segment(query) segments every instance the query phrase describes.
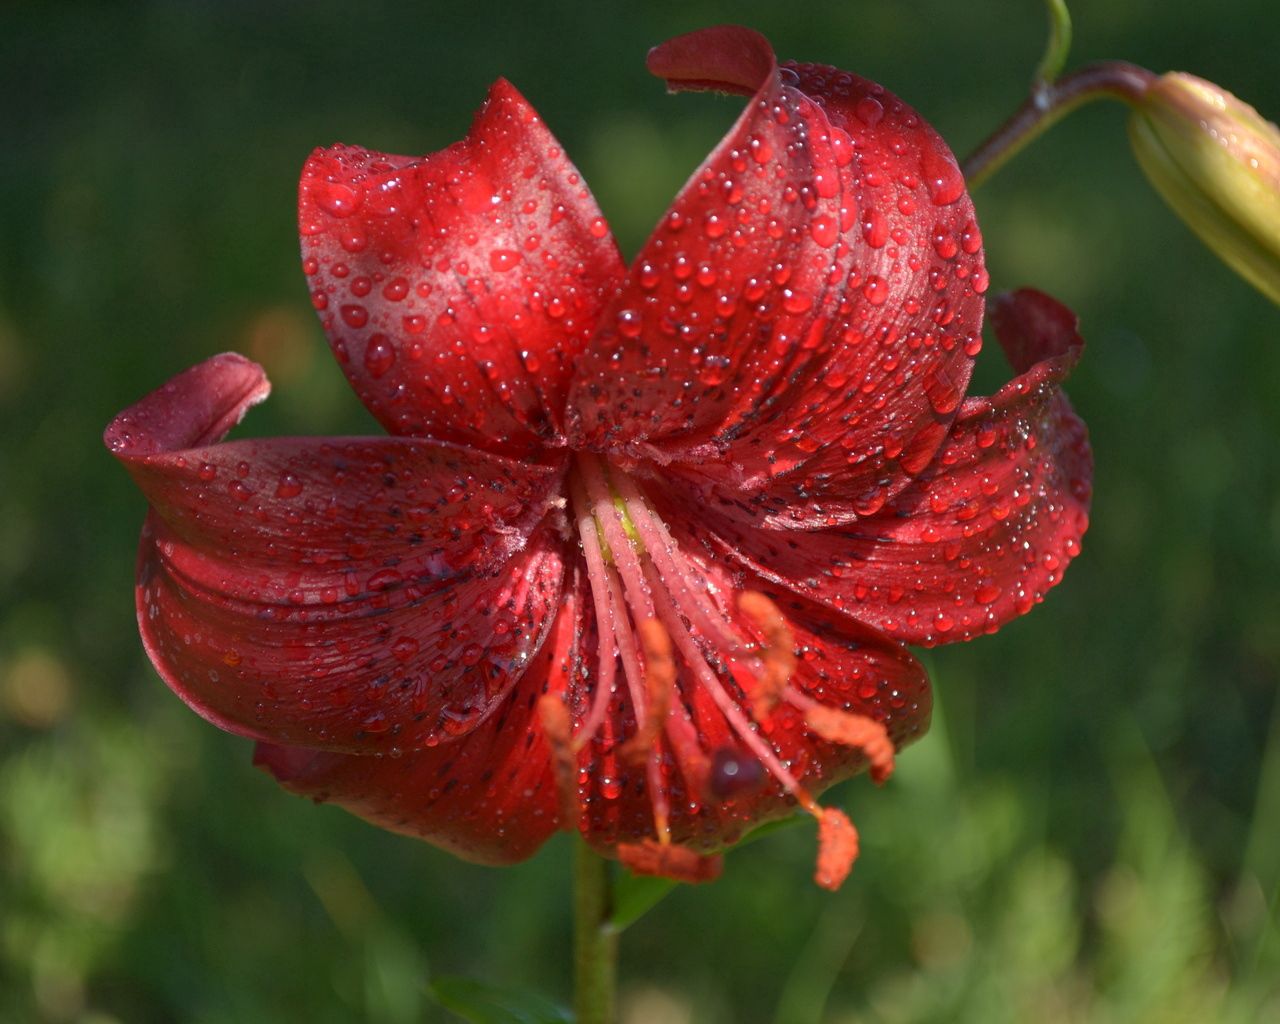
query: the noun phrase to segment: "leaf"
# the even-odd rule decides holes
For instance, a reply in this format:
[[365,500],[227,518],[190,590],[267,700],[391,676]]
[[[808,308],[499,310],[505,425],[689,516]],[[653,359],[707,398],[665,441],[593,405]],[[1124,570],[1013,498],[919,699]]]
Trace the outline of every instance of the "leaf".
[[457,976],[436,975],[429,988],[439,1004],[472,1024],[573,1024],[572,1014],[536,993],[516,988],[495,985],[469,978]]
[[674,880],[662,877],[634,875],[626,871],[620,871],[615,882],[614,893],[614,909],[607,926],[613,931],[620,932],[632,924],[664,899],[679,884]]

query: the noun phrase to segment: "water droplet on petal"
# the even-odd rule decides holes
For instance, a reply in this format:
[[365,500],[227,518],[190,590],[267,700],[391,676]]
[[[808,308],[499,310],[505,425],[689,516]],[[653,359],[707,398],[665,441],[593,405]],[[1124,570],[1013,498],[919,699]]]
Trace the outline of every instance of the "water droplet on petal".
[[874,127],[884,118],[884,108],[882,103],[873,97],[867,96],[860,100],[855,106],[855,113],[859,120],[868,127]]
[[368,311],[363,305],[351,304],[340,307],[340,314],[344,322],[351,328],[360,328],[366,325],[368,318]]
[[406,662],[412,658],[418,653],[420,645],[418,640],[410,636],[404,635],[394,641],[391,647],[392,654],[399,662]]
[[493,270],[500,273],[510,271],[520,262],[522,257],[518,252],[508,249],[495,249],[489,253],[489,263]]
[[275,493],[277,498],[286,499],[294,497],[301,493],[303,487],[301,481],[292,473],[282,470]]
[[824,247],[829,247],[835,244],[839,236],[836,220],[828,214],[822,214],[814,218],[810,225],[810,234],[817,243]]
[[625,309],[618,313],[617,317],[618,331],[627,338],[634,338],[639,336],[643,327],[641,314],[635,310]]
[[383,376],[392,366],[396,359],[396,350],[387,337],[382,334],[375,334],[369,340],[364,353],[364,364],[370,375],[376,378]]
[[341,183],[327,183],[314,192],[317,205],[326,212],[336,217],[348,217],[361,205],[364,193]]
[[965,192],[963,176],[952,158],[926,143],[921,158],[922,175],[927,189],[934,204],[939,206],[948,205],[958,200]]

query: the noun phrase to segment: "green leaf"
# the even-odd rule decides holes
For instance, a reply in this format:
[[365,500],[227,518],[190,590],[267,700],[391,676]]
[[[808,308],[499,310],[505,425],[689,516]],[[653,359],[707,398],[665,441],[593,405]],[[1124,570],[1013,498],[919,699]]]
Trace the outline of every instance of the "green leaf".
[[572,1014],[536,993],[509,987],[496,986],[466,977],[437,975],[433,979],[429,988],[439,1004],[472,1024],[573,1024]]
[[678,883],[671,879],[652,876],[638,876],[624,870],[619,872],[614,885],[614,910],[607,923],[611,930],[619,932],[628,927],[654,907],[672,891]]

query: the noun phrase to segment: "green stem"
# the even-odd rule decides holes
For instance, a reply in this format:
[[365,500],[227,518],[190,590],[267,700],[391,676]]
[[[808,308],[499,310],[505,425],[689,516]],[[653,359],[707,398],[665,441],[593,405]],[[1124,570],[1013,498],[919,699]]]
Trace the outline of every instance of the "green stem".
[[575,980],[575,1008],[577,1024],[614,1024],[615,1016],[618,933],[608,926],[612,908],[612,894],[607,861],[595,854],[580,837],[576,842],[574,873]]
[[1016,113],[962,162],[961,169],[972,192],[1025,146],[1077,107],[1094,100],[1108,98],[1132,103],[1138,101],[1156,76],[1150,71],[1126,62],[1104,62],[1086,66],[1056,81],[1035,83],[1031,94]]
[[1050,24],[1050,30],[1045,52],[1036,70],[1035,83],[1051,83],[1059,76],[1066,62],[1072,39],[1072,26],[1070,16],[1064,0],[1045,0]]

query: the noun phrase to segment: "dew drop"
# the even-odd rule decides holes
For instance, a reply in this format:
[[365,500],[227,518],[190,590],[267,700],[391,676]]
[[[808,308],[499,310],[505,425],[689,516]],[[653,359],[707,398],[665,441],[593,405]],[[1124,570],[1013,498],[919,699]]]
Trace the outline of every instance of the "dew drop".
[[328,183],[314,192],[317,205],[326,212],[336,217],[346,217],[354,213],[363,200],[363,193],[341,183]]
[[931,145],[926,144],[922,153],[921,164],[923,178],[933,204],[940,206],[948,205],[958,200],[964,193],[964,179],[954,160]]
[[294,474],[282,470],[275,492],[276,497],[283,499],[293,498],[300,494],[303,488],[301,481]]
[[758,788],[764,780],[763,767],[757,759],[733,747],[721,747],[714,752],[708,782],[714,796],[720,799],[725,799],[751,792]]
[[403,277],[396,277],[389,281],[382,290],[383,297],[389,301],[397,302],[402,300],[407,296],[409,288],[409,282]]
[[418,653],[420,646],[418,639],[405,635],[394,641],[391,647],[391,652],[394,658],[402,663],[411,659]]
[[389,371],[396,359],[396,350],[387,336],[382,334],[375,334],[370,338],[365,350],[363,359],[365,367],[373,378],[380,378]]
[[870,208],[865,211],[862,227],[863,237],[869,246],[877,249],[881,248],[886,244],[889,234],[888,222],[884,216],[878,209]]
[[977,588],[975,592],[975,599],[978,604],[987,605],[994,603],[999,597],[1001,593],[1001,588],[993,583],[985,583]]
[[519,264],[522,258],[518,252],[508,249],[495,249],[490,252],[489,261],[491,268],[496,272],[502,273],[509,271]]
[[810,309],[812,305],[812,298],[806,293],[788,289],[784,291],[783,308],[789,313],[798,314]]
[[368,319],[367,309],[362,305],[350,304],[341,306],[340,313],[342,319],[349,327],[357,329],[366,326]]
[[617,318],[618,330],[624,337],[635,338],[639,336],[643,327],[641,314],[635,310],[625,309],[618,313]]
[[867,302],[874,306],[882,305],[888,299],[889,287],[884,278],[878,275],[871,275],[863,285],[862,292]]
[[860,100],[855,106],[855,113],[859,120],[868,127],[875,127],[884,118],[884,108],[882,103],[873,97],[867,96]]
[[832,247],[839,238],[838,227],[835,218],[826,214],[821,214],[813,219],[810,225],[810,233],[816,243],[824,247]]

